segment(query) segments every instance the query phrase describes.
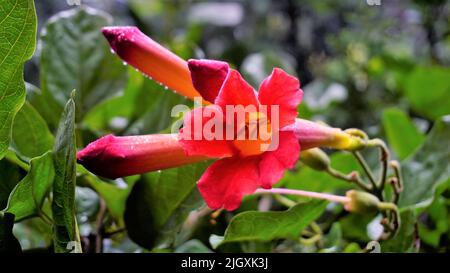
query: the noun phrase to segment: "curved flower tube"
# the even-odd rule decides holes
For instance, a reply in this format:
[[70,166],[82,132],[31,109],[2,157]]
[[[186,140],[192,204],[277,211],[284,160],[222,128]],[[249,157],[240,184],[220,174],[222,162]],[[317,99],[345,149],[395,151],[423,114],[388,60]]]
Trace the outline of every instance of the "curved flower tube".
[[177,134],[155,134],[153,135],[131,136],[118,137],[110,135],[105,136],[91,143],[86,147],[77,153],[77,161],[87,169],[96,174],[104,177],[113,179],[152,171],[165,169],[198,162],[207,159],[207,157],[197,156],[186,156],[185,152],[177,139]]
[[193,87],[186,61],[185,61],[144,34],[136,27],[129,26],[125,27],[103,27],[102,32],[108,41],[112,49],[120,58],[146,75],[182,95],[192,99],[199,95],[195,88]]

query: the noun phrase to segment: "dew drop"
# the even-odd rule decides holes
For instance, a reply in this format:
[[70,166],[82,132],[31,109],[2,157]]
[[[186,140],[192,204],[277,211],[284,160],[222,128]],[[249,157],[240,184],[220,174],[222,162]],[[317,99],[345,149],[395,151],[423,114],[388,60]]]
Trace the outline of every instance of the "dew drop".
[[128,65],[128,63],[124,61],[123,60],[123,64],[124,66]]
[[168,86],[164,86],[164,89],[167,90],[169,89]]
[[116,54],[116,52],[111,48],[110,47],[110,51],[112,54]]

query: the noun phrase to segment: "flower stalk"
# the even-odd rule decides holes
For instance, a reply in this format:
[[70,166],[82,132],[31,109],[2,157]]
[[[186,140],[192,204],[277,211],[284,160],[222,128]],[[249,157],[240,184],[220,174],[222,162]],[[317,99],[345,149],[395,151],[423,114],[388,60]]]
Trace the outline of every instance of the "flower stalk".
[[349,201],[350,203],[350,198],[344,196],[340,196],[331,194],[315,192],[301,190],[297,190],[284,188],[274,188],[270,189],[257,189],[254,194],[279,194],[292,195],[317,199],[326,200],[331,202],[335,202],[340,203],[346,205]]

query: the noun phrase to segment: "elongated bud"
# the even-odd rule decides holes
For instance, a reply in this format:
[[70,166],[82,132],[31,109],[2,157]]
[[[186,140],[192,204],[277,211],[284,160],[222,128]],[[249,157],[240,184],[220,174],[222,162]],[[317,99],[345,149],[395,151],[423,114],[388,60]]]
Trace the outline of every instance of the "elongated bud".
[[144,34],[136,27],[127,26],[125,27],[105,27],[101,30],[109,43],[113,51],[124,61],[148,76],[182,95],[192,99],[197,96],[200,96],[194,87],[192,83],[189,69],[186,61],[182,59]]
[[346,150],[356,150],[366,147],[366,140],[358,136],[346,132],[338,128],[334,128],[304,119],[297,119],[294,123],[283,128],[284,131],[293,131],[301,144],[302,150],[304,150],[316,147],[325,147]]
[[319,171],[323,171],[327,170],[330,166],[330,160],[328,156],[325,152],[318,148],[313,148],[301,152],[300,155],[300,160],[306,165],[314,169]]
[[112,135],[105,136],[91,143],[85,148],[77,153],[77,161],[90,171],[98,175],[108,178],[115,178],[144,173],[146,172],[170,168],[201,161],[208,158],[200,156],[186,156],[185,152],[177,139],[177,134],[156,134],[154,135],[132,136],[117,137]]
[[364,214],[369,214],[377,212],[379,209],[380,200],[375,196],[369,193],[353,190],[349,190],[346,194],[350,201],[344,206],[346,210],[353,213]]

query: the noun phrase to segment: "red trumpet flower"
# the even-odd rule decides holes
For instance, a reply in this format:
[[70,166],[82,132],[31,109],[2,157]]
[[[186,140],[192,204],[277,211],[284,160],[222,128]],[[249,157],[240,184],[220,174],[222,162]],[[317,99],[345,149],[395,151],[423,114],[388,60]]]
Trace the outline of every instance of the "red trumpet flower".
[[[185,116],[185,125],[180,134],[166,134],[116,137],[111,135],[106,136],[90,144],[76,155],[78,162],[94,173],[109,178],[114,178],[143,173],[197,162],[210,158],[219,159],[208,168],[198,183],[199,188],[208,205],[212,208],[224,207],[230,211],[238,207],[243,195],[253,193],[258,187],[269,188],[280,179],[286,169],[292,167],[297,160],[301,145],[303,149],[318,147],[328,147],[344,149],[353,149],[361,145],[361,140],[336,128],[332,128],[302,119],[296,119],[297,113],[296,108],[302,96],[298,80],[279,69],[274,69],[272,73],[261,85],[257,94],[242,78],[238,72],[229,68],[228,64],[220,61],[198,60],[185,61],[144,35],[136,27],[107,27],[102,30],[113,50],[126,62],[149,76],[179,93],[190,98],[201,96],[212,105],[195,109]],[[253,107],[252,111],[244,112],[243,118],[239,119],[238,115],[227,116],[227,106],[236,106]],[[210,128],[219,138],[211,139],[203,139],[205,130]],[[208,127],[211,122],[215,125],[227,128],[226,133]],[[197,120],[201,120],[199,129],[195,125]],[[204,115],[204,112],[214,113],[213,116]],[[254,134],[255,125],[258,131]]]
[[[281,178],[287,168],[292,168],[297,160],[300,150],[300,145],[293,131],[283,131],[284,127],[294,123],[297,115],[297,105],[301,102],[302,94],[298,80],[279,69],[274,69],[272,73],[261,85],[257,94],[236,70],[229,69],[227,64],[219,61],[201,60],[190,60],[188,63],[194,85],[203,97],[215,105],[195,109],[185,117],[185,126],[180,132],[180,141],[188,155],[219,157],[226,157],[215,162],[208,168],[198,182],[199,190],[210,208],[215,209],[223,207],[228,210],[233,210],[239,207],[243,195],[253,193],[258,187],[269,188]],[[231,130],[231,137],[226,138],[225,133],[216,134],[216,139],[210,139],[205,135],[195,138],[197,134],[205,133],[206,126],[214,122],[219,127]],[[269,137],[263,139],[259,131],[254,138],[250,140],[251,122],[257,124],[256,129],[263,129]],[[230,109],[235,110],[235,106],[241,106],[241,111],[251,105],[250,110],[242,112],[242,122],[237,121],[238,112],[229,114]],[[278,142],[272,150],[268,150],[276,134]],[[195,118],[203,122],[203,126],[194,128]],[[205,112],[215,112],[215,117],[206,117]],[[246,133],[239,139],[240,130]],[[276,110],[277,115],[273,115]]]

